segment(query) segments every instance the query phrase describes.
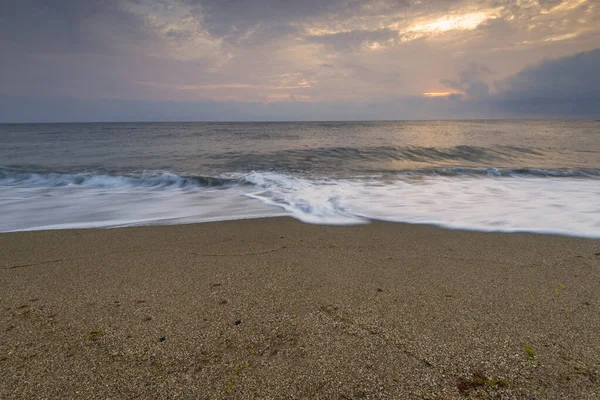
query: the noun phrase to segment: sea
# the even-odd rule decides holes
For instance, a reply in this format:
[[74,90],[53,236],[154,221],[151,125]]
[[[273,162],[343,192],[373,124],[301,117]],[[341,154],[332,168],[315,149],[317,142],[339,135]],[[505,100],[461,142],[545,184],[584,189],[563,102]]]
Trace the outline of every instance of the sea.
[[600,121],[469,120],[459,121],[298,122],[238,123],[140,123],[0,124],[0,228],[1,232],[77,228],[110,228],[145,225],[181,224],[264,217],[290,216],[306,223],[333,225],[365,224],[375,220],[436,225],[449,228],[482,231],[551,233],[600,239]]

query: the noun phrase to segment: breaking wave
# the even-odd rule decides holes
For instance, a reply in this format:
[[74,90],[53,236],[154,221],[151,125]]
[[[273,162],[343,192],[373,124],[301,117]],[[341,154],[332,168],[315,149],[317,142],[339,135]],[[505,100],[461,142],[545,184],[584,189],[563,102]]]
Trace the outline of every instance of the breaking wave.
[[431,224],[452,228],[484,231],[549,233],[600,238],[600,179],[573,179],[558,177],[543,178],[531,175],[522,175],[510,178],[495,176],[483,178],[479,176],[428,176],[416,181],[408,179],[389,180],[367,179],[355,180],[305,179],[288,175],[272,173],[256,173],[245,176],[258,189],[246,196],[281,208],[294,217],[308,223],[341,225],[366,223],[370,220]]
[[26,170],[19,168],[0,167],[0,185],[15,185],[31,187],[75,187],[98,188],[134,188],[138,187],[153,188],[178,188],[201,187],[218,187],[238,183],[224,178],[199,176],[183,176],[168,172],[156,171],[125,174],[121,175],[104,173],[100,171],[66,172],[58,172],[31,170]]
[[0,172],[0,231],[186,223],[220,220],[288,215],[308,223],[341,225],[366,223],[372,220],[433,224],[453,228],[488,231],[553,233],[589,237],[600,237],[600,170],[590,169],[572,170],[560,169],[440,168],[406,171],[391,174],[346,178],[317,177],[308,175],[265,171],[225,174],[217,176],[187,176],[161,171],[115,174],[92,170],[64,172],[46,171],[20,167],[1,167]]
[[[153,188],[158,189],[223,187],[248,184],[256,184],[256,176],[270,176],[274,171],[222,174],[218,176],[207,176],[181,175],[164,171],[146,171],[123,174],[112,174],[101,171],[90,170],[74,172],[47,171],[14,167],[0,167],[0,185],[8,186],[41,187],[55,188],[62,187],[97,188]],[[437,176],[446,177],[499,177],[577,178],[600,179],[600,169],[547,169],[525,168],[512,169],[508,168],[476,168],[450,167],[441,168],[390,171],[373,171],[376,177],[377,172],[381,172],[390,178],[390,172],[399,179],[406,178],[433,177]]]

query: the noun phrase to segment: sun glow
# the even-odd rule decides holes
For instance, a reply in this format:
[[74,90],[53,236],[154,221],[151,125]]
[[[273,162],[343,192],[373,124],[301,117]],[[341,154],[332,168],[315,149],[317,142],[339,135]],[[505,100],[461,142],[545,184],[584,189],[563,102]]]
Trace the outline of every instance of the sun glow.
[[423,96],[428,97],[436,97],[434,98],[443,97],[447,97],[457,93],[458,92],[445,91],[443,92],[427,92],[423,93]]
[[494,14],[483,12],[475,12],[477,13],[472,13],[454,16],[447,16],[435,20],[417,24],[410,28],[409,31],[418,32],[426,32],[439,33],[454,30],[472,30],[474,29],[483,22],[489,19],[494,18]]

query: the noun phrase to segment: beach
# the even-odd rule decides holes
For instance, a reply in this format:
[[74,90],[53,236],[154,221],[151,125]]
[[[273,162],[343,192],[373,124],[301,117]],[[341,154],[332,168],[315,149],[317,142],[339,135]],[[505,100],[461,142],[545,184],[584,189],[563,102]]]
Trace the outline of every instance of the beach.
[[286,398],[335,399],[576,398],[598,398],[600,388],[600,240],[526,233],[488,233],[441,229],[433,226],[378,222],[344,227],[311,225],[286,217],[171,226],[0,233],[0,333],[0,398],[106,398],[265,399]]

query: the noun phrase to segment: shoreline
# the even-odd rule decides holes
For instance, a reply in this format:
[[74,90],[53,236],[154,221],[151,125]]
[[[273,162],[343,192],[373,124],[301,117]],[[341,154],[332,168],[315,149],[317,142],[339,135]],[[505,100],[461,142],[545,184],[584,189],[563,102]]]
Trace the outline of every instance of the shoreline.
[[373,224],[389,224],[405,226],[421,226],[453,232],[469,232],[477,234],[496,234],[507,235],[516,234],[550,236],[588,240],[600,240],[600,232],[596,235],[586,235],[565,233],[560,231],[538,231],[525,229],[509,230],[501,230],[455,227],[448,225],[431,222],[418,222],[396,221],[381,219],[364,218],[365,223],[315,223],[303,221],[292,216],[282,213],[280,214],[260,216],[236,217],[229,219],[209,219],[201,221],[191,222],[166,223],[130,224],[110,226],[102,226],[68,227],[62,228],[44,227],[29,229],[6,231],[0,231],[0,235],[19,233],[38,232],[73,231],[96,230],[132,229],[141,228],[153,228],[187,226],[224,223],[243,221],[258,221],[266,219],[290,219],[299,223],[308,225],[325,227],[344,228]]
[[193,224],[0,233],[0,299],[2,303],[0,356],[0,397],[12,398],[174,397],[183,398],[489,398],[496,395],[521,398],[581,398],[600,394],[600,240],[550,234],[482,232],[450,229],[430,225],[375,221],[365,225],[339,226],[306,224],[286,216]]

